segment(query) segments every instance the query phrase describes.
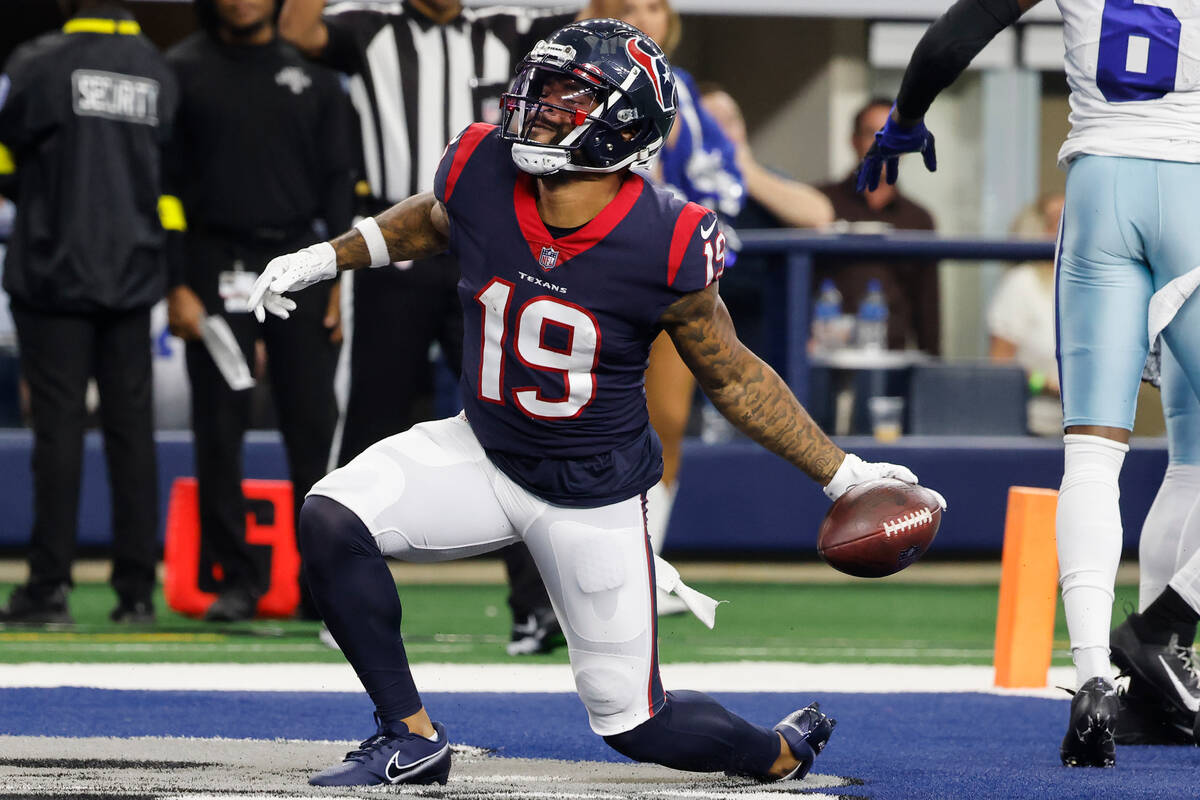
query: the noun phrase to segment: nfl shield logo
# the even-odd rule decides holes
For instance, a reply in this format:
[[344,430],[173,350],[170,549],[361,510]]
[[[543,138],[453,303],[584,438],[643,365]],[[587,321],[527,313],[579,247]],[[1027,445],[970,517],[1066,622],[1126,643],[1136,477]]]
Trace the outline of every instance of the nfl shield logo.
[[539,263],[543,270],[548,271],[554,268],[557,264],[559,252],[555,249],[547,246],[542,248],[539,259]]

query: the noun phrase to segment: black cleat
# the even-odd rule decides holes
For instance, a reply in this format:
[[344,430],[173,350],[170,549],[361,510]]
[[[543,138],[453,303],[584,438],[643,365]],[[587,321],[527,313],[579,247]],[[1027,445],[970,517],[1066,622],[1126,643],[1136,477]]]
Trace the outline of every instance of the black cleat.
[[0,622],[14,624],[42,625],[47,624],[74,624],[68,606],[69,585],[64,584],[52,587],[48,590],[41,590],[27,584],[16,587],[11,594],[7,605],[0,609]]
[[1115,743],[1119,745],[1190,745],[1195,743],[1192,725],[1178,715],[1155,694],[1144,686],[1140,679],[1132,677],[1127,691],[1119,692],[1119,715],[1114,735]]
[[146,598],[133,599],[129,598],[121,598],[118,604],[110,614],[110,620],[116,623],[134,625],[146,625],[155,623],[155,611],[152,601]]
[[258,595],[245,588],[234,588],[222,592],[206,611],[204,617],[204,621],[217,622],[232,622],[252,619],[256,615]]
[[1074,695],[1071,705],[1068,729],[1060,749],[1061,762],[1067,767],[1113,767],[1115,763],[1115,751],[1114,732],[1119,714],[1119,705],[1116,691],[1111,681],[1101,677],[1094,677],[1085,682]]
[[813,764],[817,755],[821,753],[832,734],[837,720],[828,717],[821,712],[818,703],[814,702],[808,706],[791,713],[773,727],[780,734],[799,763],[789,774],[784,776],[779,780],[801,780],[807,775]]
[[521,620],[514,619],[510,641],[506,646],[507,655],[514,656],[547,653],[565,642],[561,629],[554,612],[552,608],[538,608]]
[[1146,641],[1139,633],[1141,614],[1130,613],[1125,621],[1110,633],[1110,650],[1112,660],[1124,674],[1129,674],[1143,695],[1157,698],[1159,704],[1170,710],[1173,721],[1179,726],[1191,729],[1200,711],[1200,677],[1192,648],[1180,645],[1178,635],[1173,633],[1165,645]]

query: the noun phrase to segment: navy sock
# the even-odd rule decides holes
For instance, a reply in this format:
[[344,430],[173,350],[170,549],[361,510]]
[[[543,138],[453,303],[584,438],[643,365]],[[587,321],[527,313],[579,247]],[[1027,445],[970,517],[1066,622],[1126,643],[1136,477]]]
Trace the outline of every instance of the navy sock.
[[758,778],[765,777],[780,754],[781,743],[776,732],[750,723],[730,712],[708,695],[694,691],[666,692],[667,702],[655,716],[630,731],[604,737],[606,743],[618,752],[636,761],[650,762],[681,770],[700,772],[721,771]]
[[383,723],[394,723],[417,712],[422,705],[409,668],[401,634],[402,607],[389,569],[384,558],[363,522],[350,510],[332,499],[315,495],[307,498],[301,510],[298,540],[312,597],[320,614],[373,701]]
[[1167,586],[1163,591],[1146,609],[1140,616],[1139,633],[1154,642],[1165,645],[1173,632],[1179,635],[1179,645],[1190,647],[1194,640],[1197,624],[1200,620],[1200,616],[1172,587]]

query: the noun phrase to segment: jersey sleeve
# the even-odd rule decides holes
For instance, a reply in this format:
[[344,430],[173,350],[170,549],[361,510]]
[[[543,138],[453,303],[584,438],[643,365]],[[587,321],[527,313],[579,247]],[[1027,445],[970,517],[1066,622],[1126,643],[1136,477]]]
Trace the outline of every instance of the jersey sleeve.
[[453,213],[456,207],[455,198],[462,185],[463,177],[472,156],[481,143],[496,130],[496,126],[476,122],[465,129],[448,144],[442,155],[434,180],[434,193],[437,200]]
[[696,203],[689,202],[683,207],[675,221],[669,249],[667,282],[671,289],[680,294],[685,294],[701,290],[720,278],[724,270],[724,264],[726,243],[716,212]]
[[361,9],[349,4],[331,4],[322,16],[327,32],[327,42],[317,59],[326,65],[349,75],[358,74],[362,69],[364,54],[368,45],[378,31],[389,22],[388,15],[382,11]]

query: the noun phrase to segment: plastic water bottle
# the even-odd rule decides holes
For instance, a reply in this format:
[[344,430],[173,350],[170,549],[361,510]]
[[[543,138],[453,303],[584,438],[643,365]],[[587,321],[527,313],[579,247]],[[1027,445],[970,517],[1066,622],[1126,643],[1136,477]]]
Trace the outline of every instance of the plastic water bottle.
[[812,338],[817,349],[824,350],[831,350],[838,346],[836,328],[842,314],[842,296],[831,279],[826,278],[821,284],[814,304],[812,320]]
[[879,280],[873,278],[868,284],[867,292],[859,306],[856,323],[856,340],[859,347],[866,349],[882,350],[887,348],[887,334],[888,312],[887,302]]
[[737,438],[738,432],[728,420],[708,401],[704,400],[700,410],[701,414],[701,424],[700,439],[707,444],[718,444],[732,441]]

